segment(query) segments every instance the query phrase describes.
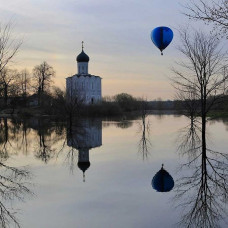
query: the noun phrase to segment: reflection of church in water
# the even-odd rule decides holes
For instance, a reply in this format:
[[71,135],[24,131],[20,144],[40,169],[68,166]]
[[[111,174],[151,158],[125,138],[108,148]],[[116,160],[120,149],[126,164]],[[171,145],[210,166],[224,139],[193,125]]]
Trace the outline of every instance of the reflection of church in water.
[[100,120],[96,120],[96,121],[85,119],[87,120],[81,120],[76,124],[73,125],[70,131],[68,131],[67,138],[67,145],[74,148],[78,150],[78,164],[79,170],[80,168],[83,173],[83,181],[85,181],[85,172],[90,166],[89,154],[89,150],[98,147],[102,145],[102,121]]

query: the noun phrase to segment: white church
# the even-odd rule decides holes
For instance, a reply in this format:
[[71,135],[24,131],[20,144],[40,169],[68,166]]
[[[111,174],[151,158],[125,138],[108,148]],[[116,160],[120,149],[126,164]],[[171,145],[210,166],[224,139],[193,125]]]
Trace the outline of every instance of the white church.
[[83,41],[82,44],[82,49],[81,53],[77,56],[76,60],[77,62],[77,69],[78,73],[72,76],[66,78],[66,85],[67,99],[73,100],[76,99],[80,101],[85,104],[92,104],[97,103],[101,101],[101,78],[102,77],[89,74],[88,71],[89,56],[84,52]]

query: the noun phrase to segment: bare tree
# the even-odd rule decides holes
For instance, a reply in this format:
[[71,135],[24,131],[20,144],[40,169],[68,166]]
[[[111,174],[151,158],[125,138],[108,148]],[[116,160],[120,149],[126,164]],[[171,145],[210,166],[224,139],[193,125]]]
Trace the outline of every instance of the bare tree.
[[76,91],[70,91],[70,94],[66,94],[66,100],[65,107],[66,113],[68,117],[69,121],[69,125],[72,126],[74,118],[79,116],[81,110],[83,106],[85,99],[85,97],[81,95]]
[[[8,98],[11,91],[11,94],[15,95],[15,94],[18,89],[17,85],[15,88],[16,79],[18,75],[17,71],[16,70],[12,70],[5,67],[5,68],[0,71],[0,81],[1,87],[3,91],[4,103],[5,106],[7,106],[8,102]],[[15,89],[16,87],[16,91]]]
[[9,73],[6,68],[12,61],[15,56],[17,53],[22,43],[22,41],[17,39],[14,39],[12,35],[12,28],[11,23],[8,23],[5,25],[0,24],[0,85],[2,92],[3,90],[4,102],[5,106],[7,105],[8,93],[8,87],[11,82],[12,82],[12,78],[7,74]]
[[38,95],[38,99],[39,105],[42,105],[42,99],[43,95],[49,91],[52,80],[52,76],[53,78],[55,76],[55,72],[52,66],[51,66],[46,62],[45,61],[39,65],[35,66],[33,70],[34,86],[34,88],[36,92]]
[[73,123],[73,120],[77,118],[79,115],[81,110],[84,105],[85,97],[81,95],[75,91],[69,89],[67,93],[63,90],[57,87],[54,87],[53,94],[53,109],[55,110],[55,114],[59,116],[61,116],[68,119],[69,121],[70,127]]
[[17,81],[20,92],[20,94],[23,98],[24,99],[24,103],[26,106],[27,98],[28,94],[29,94],[31,79],[30,72],[29,74],[28,70],[25,69],[21,71],[18,76]]
[[[227,72],[225,70],[227,65],[225,55],[218,49],[219,45],[219,41],[215,35],[206,35],[201,31],[188,30],[180,31],[180,35],[182,43],[178,50],[185,56],[185,60],[178,62],[178,69],[172,69],[176,77],[172,79],[180,97],[184,103],[191,119],[190,129],[183,132],[182,137],[178,138],[182,141],[179,146],[179,150],[183,153],[189,155],[189,161],[181,167],[189,167],[190,171],[194,170],[191,176],[188,173],[176,182],[176,200],[182,201],[178,206],[182,207],[183,216],[180,222],[180,227],[193,227],[212,228],[219,227],[219,221],[225,214],[224,203],[227,199],[228,188],[227,184],[228,170],[227,168],[228,158],[227,154],[221,153],[207,148],[206,139],[206,127],[208,112],[217,104],[223,101],[227,89],[226,82],[228,78]],[[201,124],[195,128],[195,123]]]
[[182,94],[189,93],[194,91],[195,95],[194,96],[199,99],[199,115],[201,118],[201,128],[202,146],[203,156],[206,156],[206,120],[208,113],[214,105],[220,103],[224,97],[227,87],[225,86],[228,79],[228,75],[227,72],[224,76],[224,66],[226,66],[225,55],[218,49],[219,41],[215,35],[206,35],[201,31],[197,31],[191,30],[191,35],[190,35],[189,29],[180,31],[180,35],[182,43],[178,50],[185,56],[186,61],[184,60],[179,62],[178,65],[180,69],[172,69],[176,77],[171,80],[174,82],[174,87]]
[[228,4],[227,0],[215,0],[217,1],[211,0],[191,0],[184,6],[186,10],[187,8],[187,12],[184,12],[185,15],[192,19],[201,20],[208,24],[213,24],[213,30],[218,32],[218,34],[222,36],[225,34],[228,36],[227,31],[228,33]]
[[6,25],[0,25],[0,72],[11,62],[17,53],[23,41],[12,38],[12,28],[11,23],[7,23]]
[[189,117],[191,121],[191,124],[194,124],[194,122],[199,114],[200,114],[200,108],[199,110],[200,105],[200,101],[199,103],[200,98],[197,93],[195,88],[186,86],[185,90],[178,90],[176,94],[176,96],[177,100],[181,101],[181,105],[183,106],[185,116]]

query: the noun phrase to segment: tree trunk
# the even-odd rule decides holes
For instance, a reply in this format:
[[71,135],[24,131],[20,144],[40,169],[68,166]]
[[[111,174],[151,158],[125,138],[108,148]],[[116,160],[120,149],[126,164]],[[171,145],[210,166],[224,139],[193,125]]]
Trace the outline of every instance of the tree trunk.
[[8,142],[8,125],[7,118],[4,118],[4,141],[7,142]]
[[24,83],[25,81],[24,86],[24,104],[26,108],[27,106],[27,77],[25,73]]
[[[202,187],[205,188],[206,186],[207,171],[206,160],[207,156],[206,143],[206,107],[207,103],[206,88],[204,85],[201,89],[201,108],[202,108],[201,112],[202,130],[202,160],[201,175],[202,175],[201,179],[202,183]],[[205,191],[205,190],[206,189],[202,190]]]
[[206,156],[206,106],[207,102],[206,91],[205,85],[202,89],[201,96],[202,94],[201,98],[202,110],[201,116],[202,124],[202,156],[205,160]]
[[8,85],[6,84],[4,84],[4,106],[7,107],[8,97]]
[[206,116],[203,112],[202,115],[202,158],[206,159],[204,158],[206,158]]
[[40,107],[41,101],[41,90],[39,86],[38,91],[38,104]]

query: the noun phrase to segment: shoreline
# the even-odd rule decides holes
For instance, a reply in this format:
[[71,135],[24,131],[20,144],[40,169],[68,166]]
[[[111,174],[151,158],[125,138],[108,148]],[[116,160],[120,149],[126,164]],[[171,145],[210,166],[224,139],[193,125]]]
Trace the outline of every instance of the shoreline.
[[[68,118],[58,115],[52,115],[44,113],[41,109],[37,108],[25,108],[23,109],[13,109],[15,110],[9,109],[1,110],[0,113],[0,118],[22,118],[20,119],[29,118],[45,118],[62,120],[66,120]],[[141,116],[141,112],[140,110],[136,110],[136,111],[125,112],[117,114],[111,115],[102,115],[102,113],[97,114],[85,112],[82,112],[82,115],[77,116],[80,118],[82,117],[91,118],[121,118],[123,119],[135,117],[139,117]],[[146,110],[146,114],[149,115],[184,115],[184,111],[182,109],[181,111],[175,110]],[[222,111],[211,111],[208,115],[209,118],[213,119],[224,118],[228,118],[228,112]]]

